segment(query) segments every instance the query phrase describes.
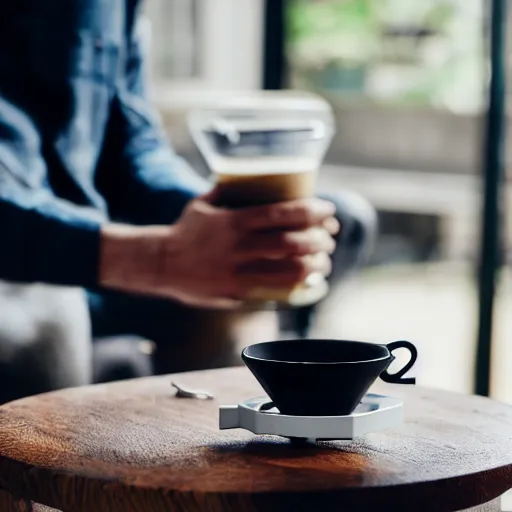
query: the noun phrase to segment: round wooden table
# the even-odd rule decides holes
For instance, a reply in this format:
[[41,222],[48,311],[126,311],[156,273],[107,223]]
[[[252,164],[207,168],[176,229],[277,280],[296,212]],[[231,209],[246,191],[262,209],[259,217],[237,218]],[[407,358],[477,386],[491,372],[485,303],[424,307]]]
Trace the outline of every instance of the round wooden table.
[[161,377],[67,390],[26,399],[0,407],[0,506],[0,510],[48,510],[48,506],[64,512],[165,511],[339,511],[457,511],[488,504],[478,510],[499,510],[497,498],[512,487],[512,408],[486,399],[412,387],[377,386],[376,390],[404,398],[406,422],[400,427],[367,436],[354,442],[326,442],[316,446],[298,447],[278,437],[258,437],[242,430],[218,431],[218,406],[260,395],[261,389],[246,368],[223,370],[184,374],[173,377],[182,385],[214,391],[218,399],[211,401],[177,398],[171,384],[172,377]]

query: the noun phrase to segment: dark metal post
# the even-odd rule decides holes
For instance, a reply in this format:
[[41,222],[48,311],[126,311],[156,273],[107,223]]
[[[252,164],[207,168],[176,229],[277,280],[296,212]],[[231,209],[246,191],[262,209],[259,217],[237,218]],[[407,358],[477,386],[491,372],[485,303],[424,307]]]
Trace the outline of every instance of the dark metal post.
[[286,0],[266,0],[265,5],[265,24],[263,78],[263,88],[267,90],[281,89],[285,86],[287,65],[286,64],[286,24],[285,20],[286,12]]
[[505,67],[506,31],[506,0],[492,0],[490,22],[490,45],[491,77],[489,91],[489,106],[486,118],[483,162],[484,199],[482,225],[481,252],[478,272],[479,286],[479,316],[475,392],[488,397],[490,389],[491,356],[494,301],[498,271],[502,263],[501,222],[502,202],[500,193],[504,175],[504,153],[506,114],[506,71]]

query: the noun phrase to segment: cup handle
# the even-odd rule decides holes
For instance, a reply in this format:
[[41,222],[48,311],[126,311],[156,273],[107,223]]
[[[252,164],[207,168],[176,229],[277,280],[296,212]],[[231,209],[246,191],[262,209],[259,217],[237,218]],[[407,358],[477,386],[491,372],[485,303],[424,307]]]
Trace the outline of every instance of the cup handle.
[[[399,348],[406,348],[410,353],[410,359],[403,368],[394,374],[390,374],[387,369],[381,373],[380,378],[387,383],[400,384],[416,384],[416,378],[402,378],[413,366],[417,359],[418,353],[416,347],[410,342],[402,340],[393,342],[386,345],[390,353]],[[394,360],[394,356],[392,356],[392,360]]]

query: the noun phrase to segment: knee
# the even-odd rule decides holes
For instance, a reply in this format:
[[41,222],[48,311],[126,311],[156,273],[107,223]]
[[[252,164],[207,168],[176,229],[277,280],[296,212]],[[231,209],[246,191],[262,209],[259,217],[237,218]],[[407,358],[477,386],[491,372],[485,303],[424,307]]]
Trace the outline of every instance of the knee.
[[337,238],[338,245],[333,258],[333,273],[334,277],[358,267],[367,261],[371,254],[375,245],[378,231],[378,223],[377,212],[370,202],[358,194],[350,192],[341,193],[322,196],[336,205],[336,215],[341,225],[341,231]]
[[41,286],[16,285],[7,283],[0,283],[0,401],[4,401],[60,388],[86,384],[90,382],[91,365],[89,320],[84,296],[80,290]]
[[347,226],[347,231],[345,236],[341,232],[341,243],[345,242],[347,247],[352,248],[359,249],[366,257],[370,256],[375,244],[378,230],[378,223],[377,212],[371,203],[361,196],[354,194],[347,194],[340,197],[337,209],[340,213],[340,221],[346,220]]
[[151,355],[143,350],[142,344],[142,340],[136,337],[128,336],[127,337],[103,338],[95,340],[93,354],[93,379],[94,383],[99,383],[147,377],[153,375],[153,371]]

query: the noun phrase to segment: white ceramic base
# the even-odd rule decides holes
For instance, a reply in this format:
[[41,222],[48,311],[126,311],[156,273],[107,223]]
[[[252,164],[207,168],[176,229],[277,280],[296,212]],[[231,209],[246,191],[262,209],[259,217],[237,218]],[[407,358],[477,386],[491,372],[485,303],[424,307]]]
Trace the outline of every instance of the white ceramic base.
[[246,401],[236,405],[220,407],[219,428],[224,429],[243,428],[255,434],[261,434],[276,435],[289,438],[311,440],[351,440],[369,433],[378,431],[396,426],[403,422],[403,404],[401,400],[395,398],[373,394],[367,394],[352,415],[342,416],[293,416],[281,415],[276,408],[262,411],[262,407],[269,403],[269,397],[262,397]]

